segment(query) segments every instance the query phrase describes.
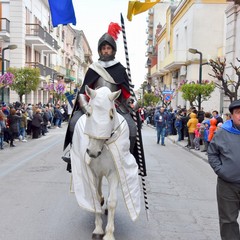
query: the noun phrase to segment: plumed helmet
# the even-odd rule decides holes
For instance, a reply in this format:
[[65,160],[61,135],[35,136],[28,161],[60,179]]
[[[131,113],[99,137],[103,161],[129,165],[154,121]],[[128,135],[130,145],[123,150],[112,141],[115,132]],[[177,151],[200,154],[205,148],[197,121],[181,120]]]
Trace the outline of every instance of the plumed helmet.
[[235,100],[237,101],[233,101],[229,106],[229,110],[232,115],[234,109],[236,108],[240,108],[240,100]]
[[109,44],[113,49],[113,53],[110,60],[115,58],[115,55],[117,50],[117,46],[115,40],[117,40],[118,34],[120,33],[121,27],[116,23],[112,23],[112,21],[109,25],[108,30],[108,32],[102,35],[98,42],[98,52],[101,60],[101,49],[105,44]]
[[108,43],[107,44],[111,45],[114,51],[116,52],[117,50],[116,42],[115,41],[111,35],[107,33],[105,33],[105,35],[104,33],[100,39],[99,38],[98,45],[98,51],[99,53],[101,48],[104,44]]

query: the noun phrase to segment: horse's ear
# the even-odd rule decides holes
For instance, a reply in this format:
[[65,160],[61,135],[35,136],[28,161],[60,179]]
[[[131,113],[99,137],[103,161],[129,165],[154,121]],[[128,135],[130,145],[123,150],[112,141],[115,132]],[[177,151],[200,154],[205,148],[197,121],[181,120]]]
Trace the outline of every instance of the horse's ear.
[[121,90],[117,90],[119,91],[113,92],[110,94],[108,96],[111,102],[112,101],[113,101],[119,97],[121,93]]
[[88,97],[92,99],[96,96],[96,91],[92,89],[86,85],[85,87],[85,91]]

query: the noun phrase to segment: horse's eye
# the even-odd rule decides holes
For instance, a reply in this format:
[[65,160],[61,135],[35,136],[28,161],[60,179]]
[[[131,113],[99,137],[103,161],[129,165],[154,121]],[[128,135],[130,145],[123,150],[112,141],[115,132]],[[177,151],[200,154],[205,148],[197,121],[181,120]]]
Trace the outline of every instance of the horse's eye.
[[114,112],[113,109],[110,109],[109,114],[111,120],[112,120],[114,116]]

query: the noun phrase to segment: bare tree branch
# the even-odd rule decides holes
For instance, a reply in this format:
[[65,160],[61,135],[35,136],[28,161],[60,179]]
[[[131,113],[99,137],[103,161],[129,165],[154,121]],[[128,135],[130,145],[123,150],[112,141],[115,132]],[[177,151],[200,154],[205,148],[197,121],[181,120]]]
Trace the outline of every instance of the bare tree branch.
[[[209,62],[209,64],[212,68],[213,74],[208,73],[211,77],[216,78],[216,79],[221,82],[215,82],[215,86],[220,89],[223,90],[225,95],[229,98],[232,103],[233,100],[237,100],[237,96],[238,90],[240,86],[240,65],[239,67],[235,66],[231,63],[230,62],[231,67],[235,70],[235,73],[238,77],[238,81],[233,81],[235,80],[230,79],[229,75],[226,74],[226,78],[224,78],[224,74],[226,65],[226,58],[225,58],[222,60],[219,58],[218,57],[216,61],[211,59]],[[234,91],[231,90],[231,87],[235,88],[234,89]],[[240,62],[240,61],[237,57],[237,61]]]

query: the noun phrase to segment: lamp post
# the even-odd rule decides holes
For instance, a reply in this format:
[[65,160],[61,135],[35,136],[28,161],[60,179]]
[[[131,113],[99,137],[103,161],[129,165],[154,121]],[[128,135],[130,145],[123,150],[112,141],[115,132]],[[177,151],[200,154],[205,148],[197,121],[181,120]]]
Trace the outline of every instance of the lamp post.
[[55,74],[57,77],[58,73],[59,72],[54,72],[53,70],[52,74],[52,78],[53,90],[53,105],[54,103],[54,82],[55,84],[54,78]]
[[[5,71],[3,70],[5,70],[4,67],[5,69],[4,64],[4,59],[5,61],[4,54],[5,50],[9,49],[10,50],[16,49],[17,47],[17,45],[8,45],[8,46],[2,49],[2,76],[3,76]],[[4,102],[4,88],[3,86],[1,90],[2,96],[2,102]]]
[[[198,54],[200,55],[199,70],[199,84],[203,83],[202,82],[202,52],[201,52],[196,49],[190,48],[188,51],[193,54]],[[199,94],[198,99],[198,109],[200,112],[201,108],[201,94]]]

